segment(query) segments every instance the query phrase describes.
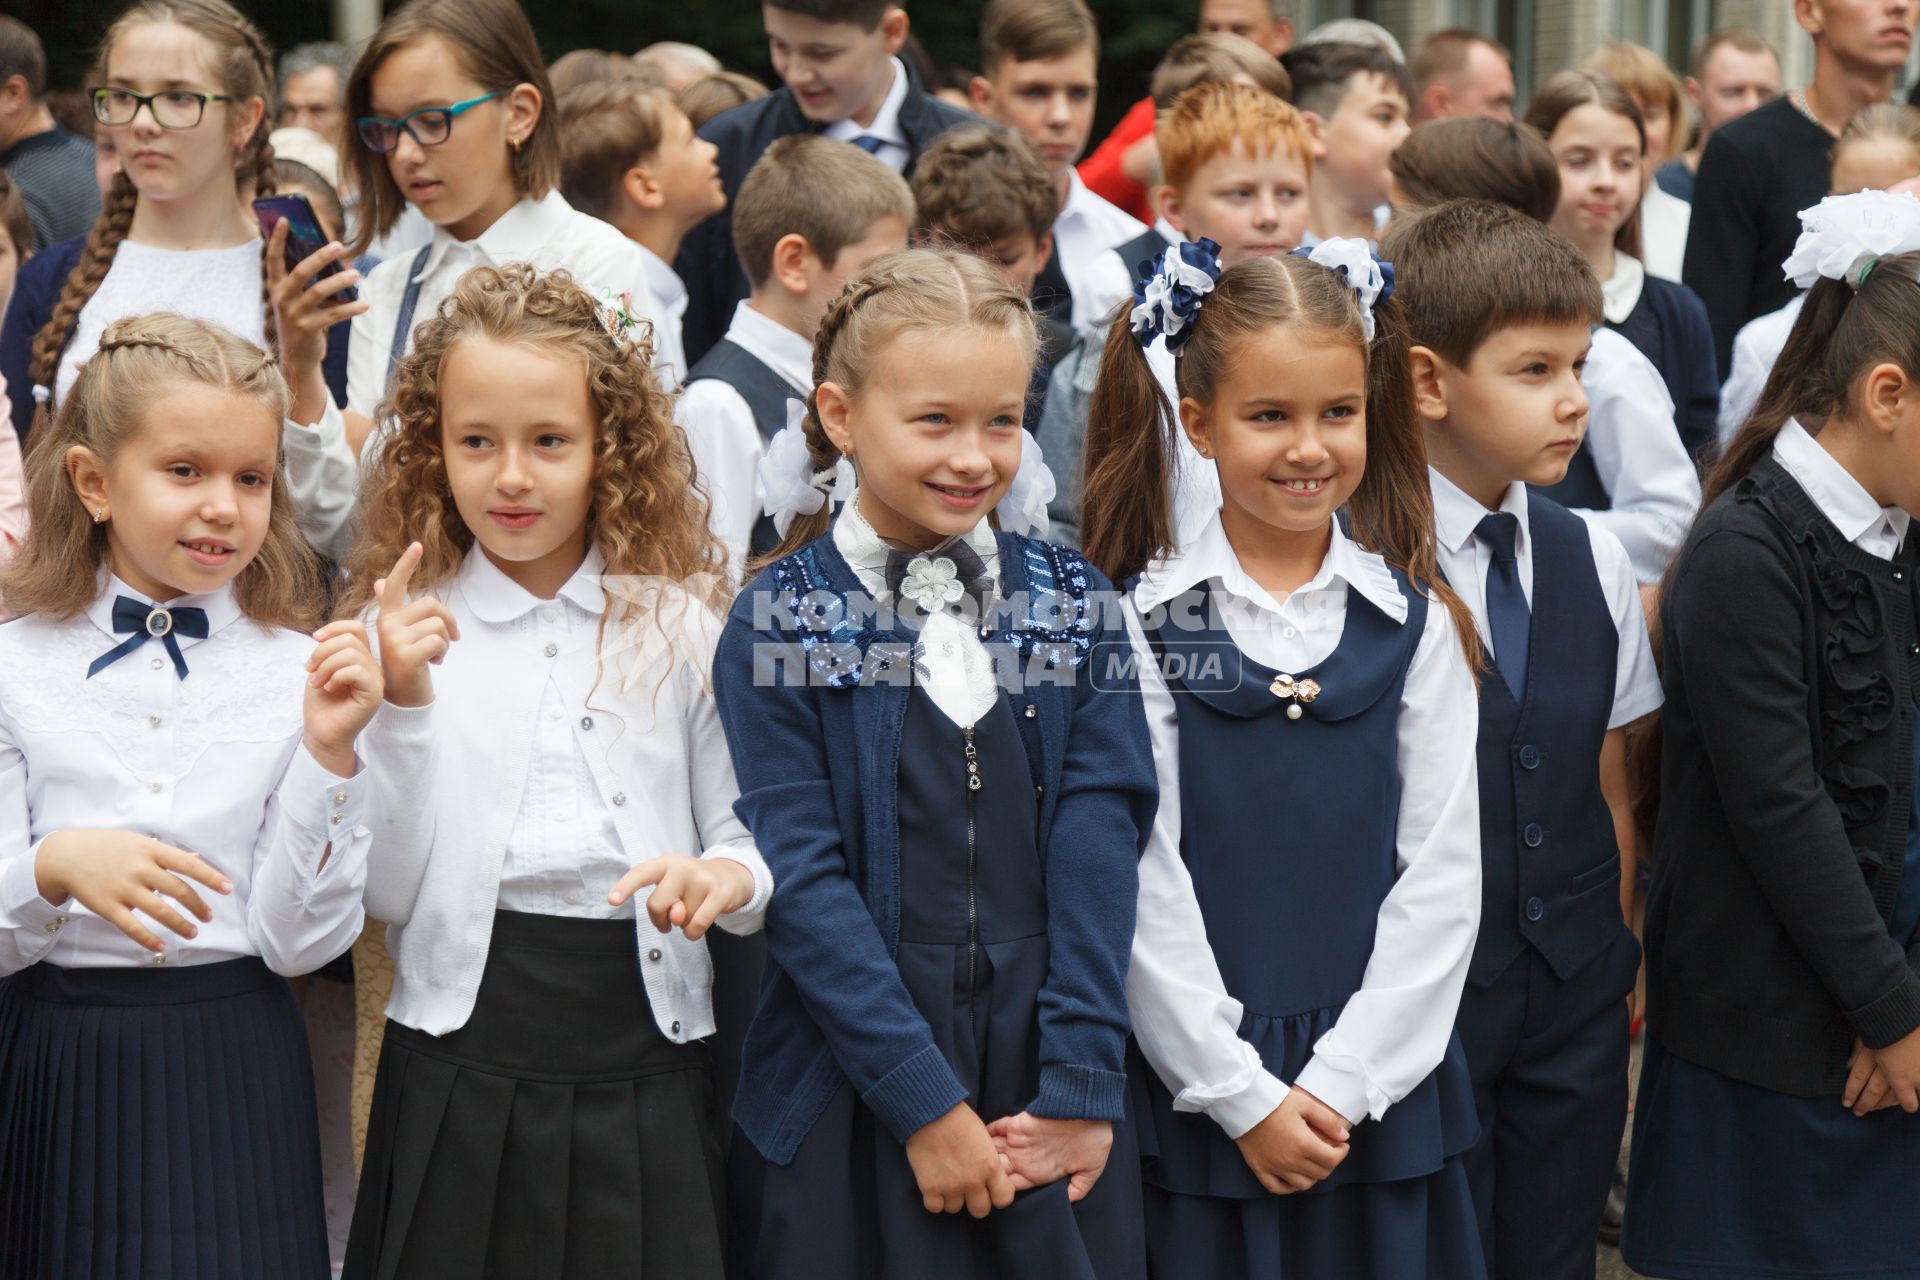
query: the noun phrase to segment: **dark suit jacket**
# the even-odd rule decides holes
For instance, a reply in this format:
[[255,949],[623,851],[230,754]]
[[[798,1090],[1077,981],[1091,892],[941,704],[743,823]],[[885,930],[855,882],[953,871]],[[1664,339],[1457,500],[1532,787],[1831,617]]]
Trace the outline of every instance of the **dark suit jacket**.
[[[731,228],[731,204],[748,172],[770,145],[782,137],[803,132],[821,132],[825,126],[804,116],[789,90],[783,87],[772,94],[720,114],[698,130],[700,136],[714,142],[720,151],[717,160],[730,205],[704,222],[685,238],[674,266],[687,285],[690,300],[682,325],[687,358],[691,366],[724,336],[737,303],[750,295],[750,284],[735,255]],[[910,151],[908,171],[934,139],[947,130],[978,118],[927,95],[908,69],[909,87],[897,117]]]

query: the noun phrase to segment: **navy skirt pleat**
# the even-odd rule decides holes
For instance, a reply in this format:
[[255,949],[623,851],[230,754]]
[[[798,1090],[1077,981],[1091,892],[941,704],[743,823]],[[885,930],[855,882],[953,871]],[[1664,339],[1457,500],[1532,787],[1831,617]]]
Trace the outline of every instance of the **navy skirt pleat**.
[[641,977],[635,924],[629,920],[587,920],[498,912],[474,1011],[464,1026],[439,1038],[389,1020],[376,1076],[364,1162],[343,1275],[349,1280],[596,1280],[648,1275],[720,1280],[724,1203],[723,1164],[715,1120],[715,1086],[709,1052],[700,1044],[675,1045],[658,1031]]
[[66,970],[42,963],[0,981],[0,1248],[10,1280],[314,1280],[329,1274],[314,1090],[303,1022],[289,985],[255,957],[212,964],[169,968]]

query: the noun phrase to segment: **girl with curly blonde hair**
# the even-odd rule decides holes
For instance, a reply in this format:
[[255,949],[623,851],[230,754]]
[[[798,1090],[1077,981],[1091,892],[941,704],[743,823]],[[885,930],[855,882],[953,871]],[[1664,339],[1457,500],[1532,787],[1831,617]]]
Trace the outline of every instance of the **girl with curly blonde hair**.
[[625,1275],[642,1255],[665,1275],[719,1278],[722,1174],[705,1037],[713,1033],[707,929],[757,930],[772,888],[765,865],[732,808],[739,794],[708,681],[723,553],[711,536],[693,465],[632,316],[598,301],[566,275],[520,265],[471,271],[416,333],[384,412],[392,432],[368,468],[343,611],[372,622],[389,688],[366,747],[386,815],[371,856],[367,910],[387,923],[395,977],[345,1275],[533,1275],[563,1240],[571,1276]]

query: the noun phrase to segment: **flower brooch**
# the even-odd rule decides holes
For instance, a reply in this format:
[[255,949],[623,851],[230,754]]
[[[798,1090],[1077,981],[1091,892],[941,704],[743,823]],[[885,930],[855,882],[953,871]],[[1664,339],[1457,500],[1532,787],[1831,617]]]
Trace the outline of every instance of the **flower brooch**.
[[1312,704],[1322,691],[1320,685],[1311,678],[1300,680],[1289,674],[1276,674],[1268,689],[1275,697],[1288,702],[1285,715],[1291,720],[1299,720],[1303,714],[1303,706]]
[[915,557],[908,565],[899,591],[902,595],[916,604],[926,613],[935,613],[959,602],[964,593],[956,563],[949,557],[931,557],[923,555]]

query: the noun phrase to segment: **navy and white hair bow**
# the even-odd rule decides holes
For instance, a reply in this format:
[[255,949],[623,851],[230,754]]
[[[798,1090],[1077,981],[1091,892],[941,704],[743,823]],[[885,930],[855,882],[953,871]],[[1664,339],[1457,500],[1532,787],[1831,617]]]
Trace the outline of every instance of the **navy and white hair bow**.
[[113,630],[119,634],[132,633],[130,637],[92,662],[88,669],[88,678],[142,647],[148,640],[161,640],[180,679],[186,679],[189,671],[176,636],[204,639],[209,635],[209,619],[205,610],[194,607],[168,608],[122,595],[116,597],[112,611]]
[[1132,291],[1135,305],[1131,313],[1131,330],[1143,349],[1150,346],[1155,338],[1165,338],[1168,350],[1177,354],[1191,337],[1192,323],[1205,295],[1211,292],[1220,276],[1219,244],[1205,238],[1170,246],[1159,259],[1149,259],[1139,264],[1139,279]]
[[1360,306],[1365,340],[1371,344],[1376,334],[1375,309],[1394,292],[1394,265],[1378,257],[1366,239],[1355,237],[1335,237],[1320,242],[1310,249],[1295,249],[1295,256],[1303,256],[1340,276],[1355,293]]

